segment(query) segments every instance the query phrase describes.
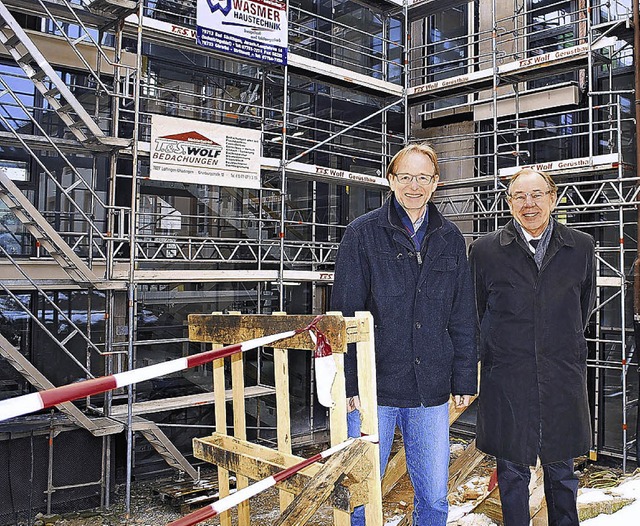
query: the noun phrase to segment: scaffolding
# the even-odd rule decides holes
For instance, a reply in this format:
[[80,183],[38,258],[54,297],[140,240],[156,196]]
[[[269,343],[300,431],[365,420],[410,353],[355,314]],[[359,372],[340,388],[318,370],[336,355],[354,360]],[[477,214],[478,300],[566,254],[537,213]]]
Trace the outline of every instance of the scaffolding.
[[[386,189],[385,168],[391,156],[408,140],[430,139],[440,154],[443,179],[434,199],[445,214],[456,221],[470,241],[506,222],[505,181],[519,166],[533,165],[554,175],[560,189],[557,218],[594,235],[598,244],[598,306],[591,320],[589,369],[594,419],[594,453],[620,456],[624,466],[632,455],[637,389],[629,284],[637,247],[636,218],[638,187],[633,151],[634,91],[625,76],[633,69],[631,8],[624,2],[517,0],[512,2],[361,0],[299,1],[288,4],[288,64],[262,63],[203,48],[196,43],[196,0],[0,0],[0,282],[2,289],[0,384],[3,397],[159,362],[196,351],[186,335],[186,314],[213,312],[316,314],[327,310],[335,255],[346,224],[380,204]],[[190,458],[191,439],[208,430],[213,396],[211,368],[203,367],[158,383],[94,398],[17,427],[13,436],[72,436],[71,429],[86,429],[97,439],[102,461],[97,474],[100,504],[109,505],[115,479],[127,481],[165,468],[164,462],[196,479],[199,471]],[[262,134],[260,187],[252,189],[151,180],[149,153],[154,114],[257,130]],[[265,348],[247,357],[245,395],[251,440],[274,443],[272,352]],[[308,414],[292,415],[294,444],[327,437],[327,413],[315,404],[309,362],[292,364],[292,396],[310,400]],[[54,498],[90,482],[54,483],[53,440],[49,443],[48,510],[57,506]]]
[[[337,8],[301,4],[289,6],[289,50],[287,66],[265,64],[205,50],[195,44],[196,2],[107,0],[3,0],[0,4],[3,75],[0,79],[2,242],[3,333],[9,336],[1,342],[4,397],[99,375],[116,373],[194,351],[186,335],[186,313],[241,309],[252,314],[282,310],[316,312],[326,311],[337,245],[348,220],[378,205],[387,183],[382,176],[389,158],[407,139],[403,127],[402,24],[395,5],[337,4]],[[6,438],[25,435],[49,437],[46,511],[64,511],[65,492],[71,500],[99,495],[99,505],[109,505],[114,480],[126,481],[127,503],[132,479],[163,468],[145,460],[152,448],[166,463],[196,480],[200,474],[190,460],[190,439],[206,429],[213,398],[210,368],[203,367],[148,387],[129,388],[60,407],[61,412],[16,422]],[[149,181],[149,149],[152,116],[159,114],[259,130],[262,136],[261,183],[257,190]],[[267,400],[275,395],[268,377],[273,357],[267,348],[248,358],[246,396],[252,438],[266,443],[274,441]],[[58,437],[75,437],[73,429],[87,430],[100,439],[101,463],[94,480],[65,480]],[[326,412],[315,406],[307,360],[291,369],[301,380],[291,391],[300,398],[311,398],[311,409],[292,430],[294,443],[329,435]]]
[[408,50],[408,110],[414,137],[429,138],[440,153],[444,180],[434,199],[445,214],[455,220],[471,240],[504,224],[509,216],[505,192],[509,176],[526,165],[552,174],[559,188],[555,218],[593,235],[597,242],[598,298],[589,333],[591,351],[588,363],[594,421],[594,458],[598,453],[619,456],[625,470],[628,458],[635,458],[635,425],[638,397],[635,351],[631,298],[637,241],[638,178],[635,170],[633,88],[622,77],[632,63],[631,7],[618,2],[517,1],[508,5],[494,1],[485,5],[459,2],[453,10],[465,8],[470,21],[475,14],[478,25],[465,28],[451,24],[451,36],[438,33],[455,14],[446,14],[432,2],[423,3],[409,11],[412,44]]

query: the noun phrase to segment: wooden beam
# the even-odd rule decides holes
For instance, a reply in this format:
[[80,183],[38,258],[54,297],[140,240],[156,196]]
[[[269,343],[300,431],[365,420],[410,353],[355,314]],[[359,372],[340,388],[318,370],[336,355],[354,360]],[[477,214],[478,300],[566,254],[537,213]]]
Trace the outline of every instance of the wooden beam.
[[[207,437],[194,439],[193,444],[194,457],[218,465],[226,470],[241,474],[255,480],[260,480],[268,477],[303,460],[301,457],[283,453],[268,447],[240,440],[236,438],[216,433]],[[314,464],[305,468],[291,477],[279,483],[277,487],[295,495],[299,494],[305,486],[322,468],[322,464]],[[352,495],[359,491],[361,483],[347,487],[346,483],[337,484],[330,499],[332,505],[346,513],[347,518],[350,510],[349,502],[353,500]]]
[[[233,420],[234,424],[233,433],[235,437],[246,442],[246,413],[244,393],[244,353],[238,353],[230,356],[231,366],[233,404]],[[238,523],[239,526],[250,526],[250,512],[249,501],[245,500],[237,505]],[[242,489],[248,487],[249,483],[249,478],[236,472],[236,485],[237,489]],[[230,315],[240,316],[240,312],[231,312]]]
[[309,482],[301,493],[296,496],[292,503],[274,523],[274,526],[304,526],[318,509],[327,499],[338,481],[361,461],[362,457],[366,455],[367,446],[365,442],[358,440],[353,443],[343,450],[329,458],[320,471]]
[[[213,381],[214,395],[217,400],[225,400],[225,384],[224,359],[218,359],[213,361]],[[227,427],[226,402],[215,404],[214,409],[215,415],[216,431],[221,434],[227,435]],[[230,494],[229,475],[229,471],[218,465],[217,472],[220,498],[226,497]],[[229,511],[225,511],[220,516],[220,526],[231,526],[231,516]],[[213,344],[211,349],[215,350],[223,346],[219,344]]]
[[543,467],[538,463],[532,474],[531,482],[529,487],[530,497],[530,516],[532,519],[533,526],[548,526],[548,518],[546,502],[544,490],[543,473]]
[[350,318],[346,320],[346,329],[347,343],[356,343],[362,341],[366,341],[369,339],[370,331],[366,319],[362,318]]
[[[261,315],[229,315],[190,314],[188,318],[189,328],[189,340],[199,342],[217,342],[227,344],[233,344],[268,335],[275,334],[307,326],[316,317],[311,315],[295,315],[283,316]],[[332,347],[333,352],[340,353],[346,352],[346,323],[342,316],[334,316],[325,315],[318,324],[318,328],[325,334]],[[304,332],[288,339],[273,343],[270,347],[306,350],[314,350],[315,346],[308,333]]]
[[[333,446],[343,442],[348,438],[347,434],[346,389],[344,370],[344,354],[337,353],[333,355],[337,371],[331,390],[331,395],[335,405],[329,410],[330,430],[330,437],[331,445]],[[345,507],[337,507],[333,509],[334,522],[334,526],[350,526],[350,515],[351,507],[349,503]],[[328,312],[326,315],[342,317],[341,313],[337,312]],[[353,493],[355,488],[350,488]]]
[[[274,349],[274,373],[276,397],[277,437],[277,443],[278,451],[288,454],[292,454],[290,430],[290,393],[289,382],[288,349]],[[280,509],[282,513],[293,501],[294,495],[283,490],[279,490]],[[277,312],[272,315],[287,315],[283,312]]]
[[462,454],[449,466],[449,474],[448,491],[450,492],[459,486],[482,461],[486,457],[485,453],[476,448],[475,438],[466,448]]
[[[374,326],[372,315],[368,312],[356,312],[355,316],[363,325],[362,339],[356,343],[358,370],[358,390],[360,397],[362,419],[361,424],[361,432],[366,435],[378,435],[377,390],[375,359]],[[381,480],[379,443],[366,443],[366,456],[373,466],[368,479],[369,500],[365,508],[366,523],[370,525],[383,525],[382,508]]]

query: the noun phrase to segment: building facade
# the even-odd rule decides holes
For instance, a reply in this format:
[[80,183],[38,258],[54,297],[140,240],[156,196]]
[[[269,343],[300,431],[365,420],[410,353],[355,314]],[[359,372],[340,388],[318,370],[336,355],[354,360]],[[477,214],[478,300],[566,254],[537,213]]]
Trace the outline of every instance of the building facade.
[[[237,53],[212,50],[197,43],[199,1],[193,0],[0,0],[0,85],[0,335],[0,398],[8,398],[38,389],[157,363],[203,350],[187,340],[186,318],[189,313],[227,312],[308,314],[325,312],[329,304],[335,253],[346,224],[380,204],[388,188],[383,174],[390,157],[408,140],[430,139],[442,158],[442,183],[435,198],[442,211],[457,222],[470,241],[506,222],[505,181],[520,165],[536,165],[553,175],[561,188],[557,218],[590,233],[598,241],[598,300],[590,328],[589,370],[594,422],[594,453],[634,459],[638,384],[633,321],[633,270],[637,247],[632,11],[630,2],[519,0],[514,2],[365,0],[291,1],[287,4],[288,48],[286,64],[253,60]],[[192,437],[208,434],[213,425],[211,368],[199,368],[78,402],[73,406],[0,424],[0,461],[10,466],[0,483],[0,522],[25,518],[30,509],[60,511],[109,502],[115,482],[151,475],[170,466],[197,478],[190,451]],[[251,188],[230,184],[215,185],[155,176],[150,156],[159,115],[259,135],[259,183]],[[247,411],[253,421],[252,438],[266,443],[273,439],[273,363],[269,348],[247,354]],[[302,355],[292,368],[292,430],[294,444],[323,439],[327,415],[314,399],[310,358]],[[31,482],[9,479],[11,469],[29,470],[41,458]],[[86,469],[75,469],[65,459],[80,452]]]

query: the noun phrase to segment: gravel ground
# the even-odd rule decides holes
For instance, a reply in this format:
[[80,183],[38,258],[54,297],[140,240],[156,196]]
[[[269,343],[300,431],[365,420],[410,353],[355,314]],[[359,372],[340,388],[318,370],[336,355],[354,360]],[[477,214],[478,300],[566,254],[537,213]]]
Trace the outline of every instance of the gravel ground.
[[[145,482],[133,482],[129,517],[127,516],[124,499],[124,486],[118,487],[118,496],[115,504],[107,510],[98,510],[75,513],[48,516],[40,514],[36,516],[32,526],[117,526],[125,525],[156,526],[166,525],[172,521],[184,516],[187,512],[182,513],[179,507],[161,499],[154,491],[159,485],[159,481]],[[272,524],[279,515],[279,499],[278,492],[274,487],[250,499],[251,523],[256,525],[265,526]],[[323,507],[316,514],[313,519],[308,522],[309,526],[323,526],[331,524],[331,508]],[[198,524],[207,525],[216,525],[220,522],[216,517]],[[235,510],[232,510],[232,522],[236,525]],[[17,526],[31,526],[25,523]],[[207,506],[206,502],[201,507]]]
[[[124,525],[163,526],[211,502],[204,502],[188,510],[180,510],[179,502],[168,499],[162,500],[157,490],[175,481],[168,478],[163,480],[149,481],[134,481],[132,485],[131,507],[129,516],[125,510],[124,498],[125,486],[117,487],[115,503],[107,510],[97,510],[71,514],[49,516],[37,515],[31,524],[22,523],[16,526],[119,526]],[[465,506],[471,504],[479,497],[485,494],[489,478],[494,466],[493,459],[485,459],[468,478],[469,482],[451,492],[449,499],[452,506]],[[279,499],[278,492],[274,487],[250,499],[251,525],[271,526],[279,515]],[[397,523],[407,511],[412,498],[412,489],[407,478],[403,478],[386,498],[383,507],[385,524],[389,526]],[[580,474],[581,486],[592,487],[611,487],[619,484],[620,470],[587,465]],[[309,526],[328,526],[332,524],[332,509],[324,505],[316,513],[312,519],[308,522]],[[478,518],[483,520],[484,516],[468,516],[452,522],[451,526],[485,525]],[[452,458],[456,458],[462,451],[463,444],[454,445],[452,447]],[[220,521],[216,518],[200,523],[204,525],[217,525]],[[232,510],[232,523],[236,525],[235,510]]]

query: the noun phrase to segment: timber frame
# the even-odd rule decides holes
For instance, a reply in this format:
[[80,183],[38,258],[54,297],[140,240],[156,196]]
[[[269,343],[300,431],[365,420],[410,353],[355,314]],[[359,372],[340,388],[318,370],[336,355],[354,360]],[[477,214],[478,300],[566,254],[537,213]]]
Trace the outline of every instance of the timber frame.
[[[235,472],[237,489],[246,487],[250,480],[260,480],[291,466],[303,459],[292,454],[291,444],[288,357],[290,352],[313,352],[314,345],[307,332],[273,344],[277,421],[277,450],[248,442],[246,438],[243,354],[229,356],[232,386],[233,434],[228,433],[226,403],[215,404],[216,433],[208,437],[194,439],[193,445],[195,458],[215,464],[218,469],[219,493],[221,498],[229,494],[229,472]],[[349,526],[352,507],[364,504],[368,524],[382,524],[382,503],[378,444],[358,441],[322,465],[314,464],[279,484],[281,515],[275,525],[304,525],[326,500],[334,509],[334,526]],[[330,410],[330,428],[331,446],[347,440],[344,358],[349,343],[355,343],[358,364],[362,422],[361,432],[369,435],[378,434],[377,407],[373,320],[369,312],[357,312],[354,317],[346,318],[339,313],[327,313],[318,324],[318,328],[327,336],[338,371],[332,389],[333,406]],[[270,315],[214,314],[206,315],[189,315],[189,340],[211,344],[215,348],[306,326],[313,320],[315,316],[276,314]],[[224,358],[213,362],[213,376],[215,400],[224,400],[225,378]],[[238,505],[238,526],[250,526],[249,502]],[[221,526],[231,526],[231,513],[225,512],[220,516]]]

